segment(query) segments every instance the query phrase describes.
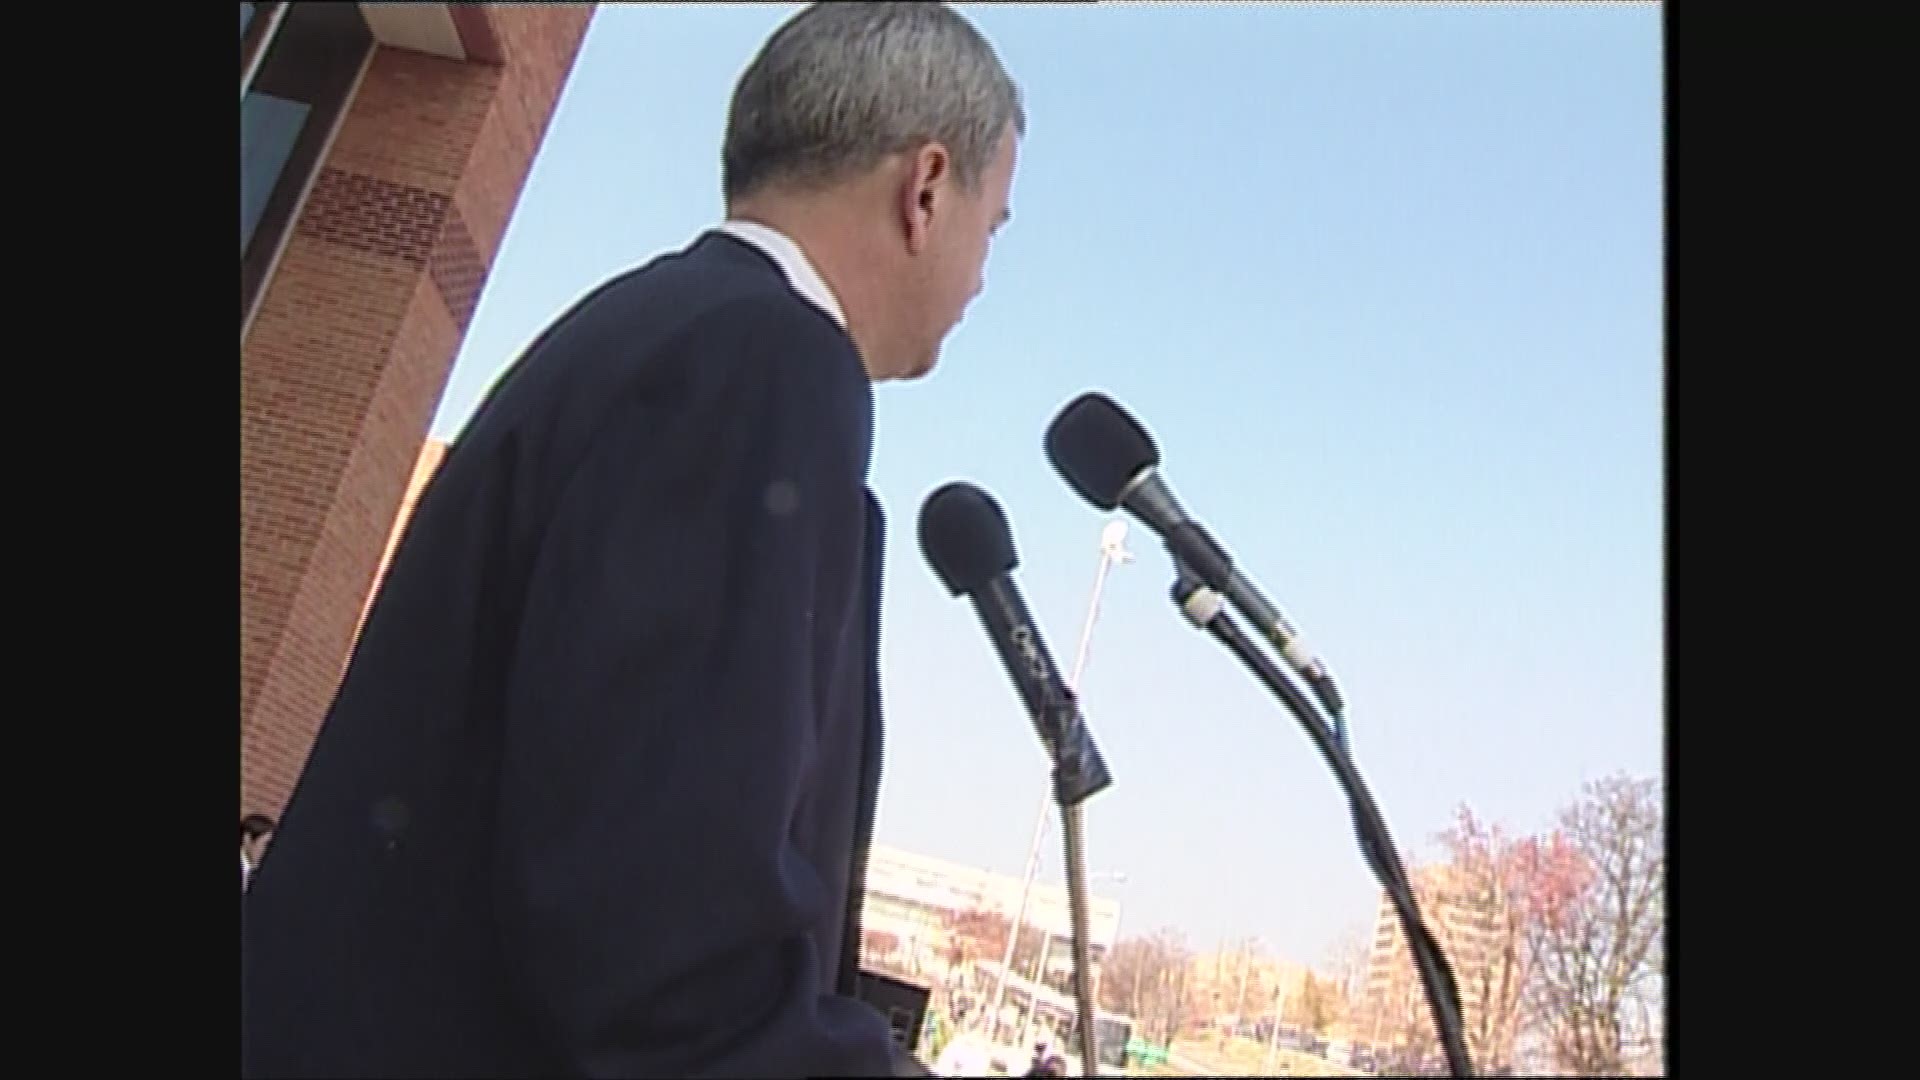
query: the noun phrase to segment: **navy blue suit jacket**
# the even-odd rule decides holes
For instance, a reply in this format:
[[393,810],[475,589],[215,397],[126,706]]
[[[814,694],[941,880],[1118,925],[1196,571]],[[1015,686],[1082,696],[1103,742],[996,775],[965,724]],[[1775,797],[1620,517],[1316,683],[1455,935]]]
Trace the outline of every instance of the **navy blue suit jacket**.
[[890,1075],[892,1052],[885,1021],[856,999],[859,911],[879,780],[880,727],[877,658],[881,517],[866,486],[872,443],[872,389],[847,333],[793,291],[771,259],[733,238],[717,233],[602,286],[558,319],[500,381],[450,452],[411,519],[249,898],[243,929],[243,1066],[248,1075],[357,1077]]

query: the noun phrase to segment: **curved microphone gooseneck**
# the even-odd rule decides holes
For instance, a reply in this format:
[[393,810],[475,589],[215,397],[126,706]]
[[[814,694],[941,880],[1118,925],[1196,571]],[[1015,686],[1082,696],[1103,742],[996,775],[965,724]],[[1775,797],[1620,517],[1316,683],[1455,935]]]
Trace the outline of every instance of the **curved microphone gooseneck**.
[[1222,598],[1183,568],[1172,589],[1173,602],[1191,622],[1207,631],[1239,659],[1293,713],[1335,773],[1350,801],[1364,857],[1390,899],[1414,960],[1453,1076],[1472,1077],[1456,978],[1440,946],[1426,926],[1386,824],[1365,783],[1332,729],[1316,712],[1313,705],[1272,660],[1237,624],[1226,610]]

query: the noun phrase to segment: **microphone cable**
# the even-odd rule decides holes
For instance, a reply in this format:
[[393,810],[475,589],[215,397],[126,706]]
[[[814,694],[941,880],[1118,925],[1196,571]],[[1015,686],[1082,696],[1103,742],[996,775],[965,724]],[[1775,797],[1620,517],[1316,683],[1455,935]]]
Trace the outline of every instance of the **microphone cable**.
[[1359,835],[1364,858],[1388,895],[1409,946],[1452,1076],[1472,1077],[1456,978],[1444,953],[1421,916],[1411,886],[1380,811],[1340,740],[1304,695],[1256,642],[1237,625],[1218,594],[1183,572],[1173,589],[1173,599],[1189,620],[1202,627],[1223,645],[1293,712],[1333,770],[1350,803]]

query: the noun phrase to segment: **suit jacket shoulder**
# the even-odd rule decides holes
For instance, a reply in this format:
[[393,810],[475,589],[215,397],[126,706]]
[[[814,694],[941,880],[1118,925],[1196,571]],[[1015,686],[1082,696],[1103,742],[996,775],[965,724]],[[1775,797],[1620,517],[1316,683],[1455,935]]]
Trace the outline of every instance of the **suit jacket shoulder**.
[[646,414],[671,412],[683,422],[698,423],[704,408],[736,392],[739,380],[764,382],[781,407],[811,412],[823,437],[844,437],[847,461],[864,479],[871,456],[872,392],[857,351],[844,329],[792,290],[777,267],[761,253],[730,237],[714,233],[687,249],[616,278],[581,299],[530,346],[475,415],[461,443],[517,442],[522,462],[548,477],[567,474],[587,451],[592,434],[608,423],[652,422]]

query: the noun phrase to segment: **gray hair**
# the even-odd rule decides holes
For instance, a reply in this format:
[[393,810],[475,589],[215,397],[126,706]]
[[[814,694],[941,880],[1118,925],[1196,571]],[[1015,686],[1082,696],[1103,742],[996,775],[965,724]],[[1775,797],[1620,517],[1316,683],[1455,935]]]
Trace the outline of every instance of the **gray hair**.
[[729,202],[771,185],[818,186],[871,167],[887,155],[933,141],[946,145],[957,182],[969,192],[976,189],[1009,123],[1023,136],[1026,122],[1018,90],[984,36],[963,17],[939,3],[828,3],[811,5],[778,28],[742,75],[731,100],[722,153],[723,191]]

